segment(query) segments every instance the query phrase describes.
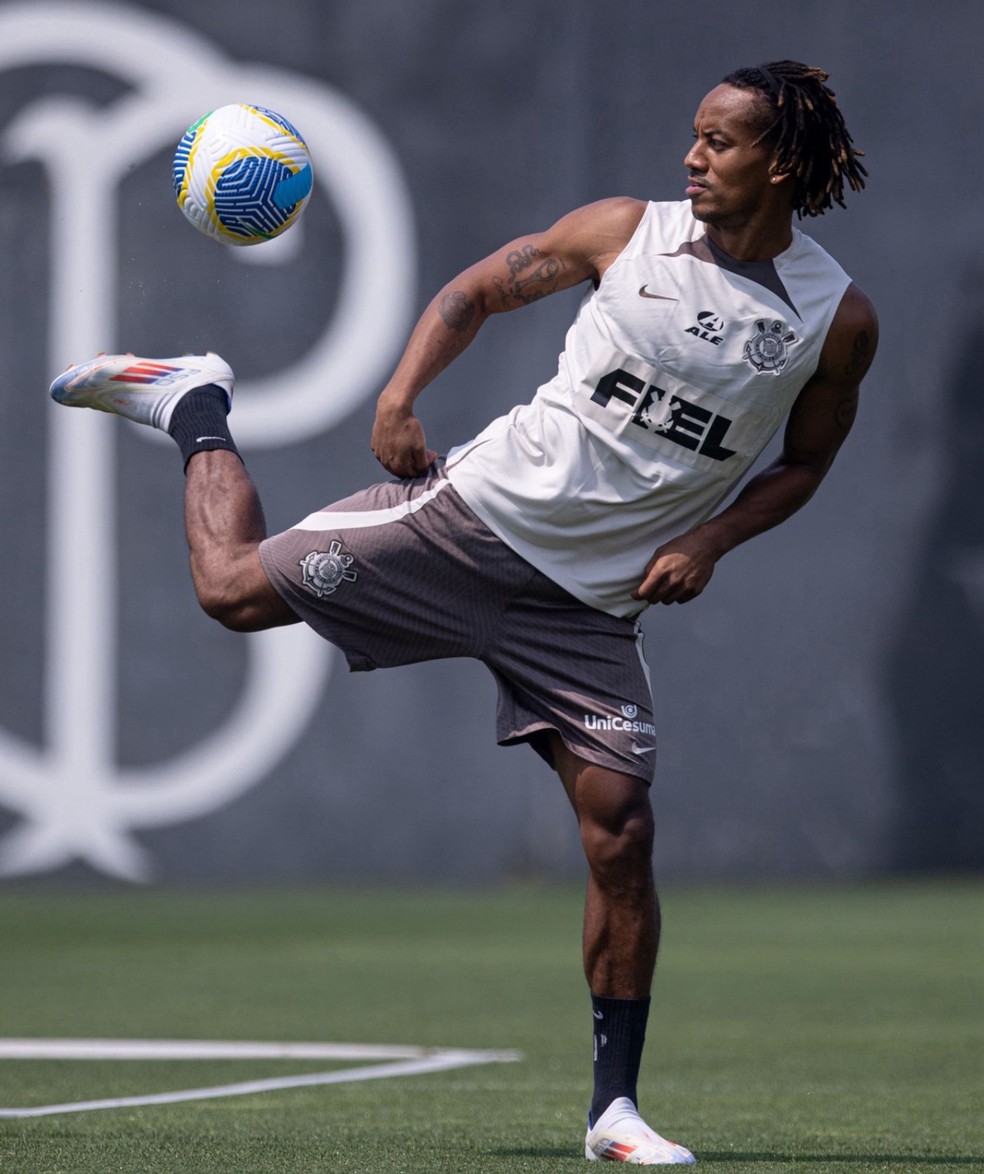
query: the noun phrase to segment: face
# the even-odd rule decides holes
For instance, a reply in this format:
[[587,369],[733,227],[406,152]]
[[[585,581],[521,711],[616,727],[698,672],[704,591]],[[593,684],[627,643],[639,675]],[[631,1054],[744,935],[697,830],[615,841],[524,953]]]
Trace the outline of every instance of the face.
[[693,145],[683,161],[689,172],[686,194],[690,200],[695,218],[711,225],[738,228],[749,222],[776,193],[772,182],[774,155],[772,145],[755,142],[764,128],[761,101],[756,92],[721,84],[704,97],[695,117]]

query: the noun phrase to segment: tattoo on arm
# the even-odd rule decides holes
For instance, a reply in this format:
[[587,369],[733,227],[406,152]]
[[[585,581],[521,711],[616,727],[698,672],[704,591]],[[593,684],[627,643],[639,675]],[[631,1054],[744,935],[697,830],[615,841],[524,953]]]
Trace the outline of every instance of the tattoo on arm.
[[563,266],[559,259],[553,257],[541,261],[542,254],[533,246],[528,246],[510,252],[505,259],[510,274],[507,280],[497,276],[494,280],[503,308],[517,303],[528,304],[556,291]]
[[[871,341],[868,333],[863,330],[856,334],[853,341],[851,355],[844,369],[845,378],[859,382],[866,371],[870,361],[870,353]],[[835,408],[835,421],[838,428],[846,434],[853,424],[858,408],[858,392],[856,382],[854,388]]]
[[510,273],[514,278],[535,263],[540,254],[534,246],[527,246],[520,250],[514,250],[507,255],[506,260]]
[[449,330],[459,334],[466,333],[474,318],[476,309],[475,305],[462,291],[453,291],[444,295],[438,306],[438,310],[442,319]]
[[856,391],[838,404],[835,413],[835,420],[837,425],[845,434],[851,429],[857,413],[859,396]]
[[866,368],[868,362],[870,346],[869,334],[865,331],[859,331],[854,339],[851,356],[845,368],[845,376],[854,377],[862,373]]

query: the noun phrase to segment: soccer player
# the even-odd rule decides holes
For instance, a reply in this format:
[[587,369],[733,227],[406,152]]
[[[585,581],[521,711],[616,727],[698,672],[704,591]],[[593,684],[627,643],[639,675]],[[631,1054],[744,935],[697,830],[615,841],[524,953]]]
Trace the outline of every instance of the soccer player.
[[[636,1091],[661,921],[652,870],[653,818],[650,803],[656,728],[637,617],[650,604],[685,603],[703,592],[719,559],[737,545],[785,520],[813,496],[853,423],[860,383],[874,356],[878,326],[872,305],[834,260],[792,223],[843,203],[845,184],[859,191],[866,176],[822,69],[783,60],[734,72],[707,94],[696,113],[684,201],[609,199],[572,211],[545,231],[518,238],[450,281],[425,310],[378,404],[370,445],[392,479],[307,516],[286,532],[267,538],[260,504],[227,428],[234,374],[216,354],[154,361],[106,355],[69,370],[51,385],[57,402],[109,411],[169,431],[185,458],[186,524],[194,583],[206,613],[242,632],[303,621],[342,649],[353,670],[455,656],[475,657],[489,666],[499,684],[498,740],[530,743],[558,773],[576,815],[589,871],[582,946],[594,1022],[594,1090],[585,1142],[586,1157],[641,1164],[691,1164],[690,1151],[659,1136],[640,1117]],[[471,341],[487,317],[585,282],[588,286],[553,379],[471,441],[437,459],[412,408],[418,395]],[[783,424],[781,454],[725,505],[730,491]]]

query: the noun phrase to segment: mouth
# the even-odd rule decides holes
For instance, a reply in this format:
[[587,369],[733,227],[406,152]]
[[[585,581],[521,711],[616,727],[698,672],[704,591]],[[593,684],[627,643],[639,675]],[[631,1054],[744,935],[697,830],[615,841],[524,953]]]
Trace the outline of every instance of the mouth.
[[688,181],[685,193],[687,196],[692,198],[704,191],[708,190],[708,184],[703,180],[695,176],[688,176]]

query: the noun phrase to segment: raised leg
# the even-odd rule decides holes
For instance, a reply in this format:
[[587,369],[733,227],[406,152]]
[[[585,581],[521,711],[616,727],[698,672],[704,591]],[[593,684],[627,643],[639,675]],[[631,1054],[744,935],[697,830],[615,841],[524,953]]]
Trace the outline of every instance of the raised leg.
[[234,375],[228,364],[214,352],[163,359],[145,359],[132,354],[102,355],[70,368],[51,383],[50,396],[64,406],[109,412],[168,433],[176,441],[186,468],[185,513],[192,574],[199,600],[206,613],[233,630],[254,631],[299,621],[268,581],[259,560],[258,547],[265,535],[265,524],[258,496],[236,450],[225,420],[232,402]]

